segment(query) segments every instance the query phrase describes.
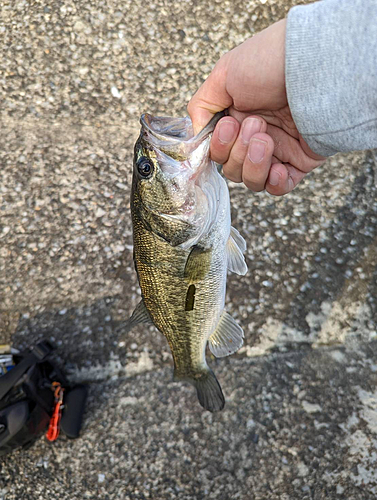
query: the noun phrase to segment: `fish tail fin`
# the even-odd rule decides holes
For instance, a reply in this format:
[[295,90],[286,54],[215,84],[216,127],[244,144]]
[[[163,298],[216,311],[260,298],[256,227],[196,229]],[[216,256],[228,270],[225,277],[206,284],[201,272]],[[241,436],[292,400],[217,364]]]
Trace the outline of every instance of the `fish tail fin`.
[[203,408],[211,412],[221,411],[224,407],[225,403],[225,399],[220,385],[215,375],[211,369],[207,367],[208,368],[194,375],[180,372],[175,367],[173,379],[175,381],[185,381],[191,383],[196,389],[199,402]]
[[194,385],[196,388],[199,402],[203,408],[211,412],[215,412],[220,411],[224,408],[225,403],[225,399],[220,385],[215,375],[212,370],[208,369],[208,370],[198,377],[193,380]]

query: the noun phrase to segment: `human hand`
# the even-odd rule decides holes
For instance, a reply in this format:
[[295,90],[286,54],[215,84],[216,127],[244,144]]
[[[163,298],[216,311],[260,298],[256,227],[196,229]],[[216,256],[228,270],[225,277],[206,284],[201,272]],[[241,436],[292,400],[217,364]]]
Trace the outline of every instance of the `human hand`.
[[285,41],[286,19],[272,25],[221,57],[209,76],[188,104],[188,110],[196,133],[204,127],[216,112],[228,108],[229,116],[222,118],[218,123],[211,139],[211,156],[213,160],[223,165],[224,176],[235,182],[244,182],[247,187],[255,192],[265,190],[274,195],[282,195],[291,191],[306,174],[324,162],[325,158],[316,154],[311,150],[298,131],[291,114],[287,98],[285,83]]

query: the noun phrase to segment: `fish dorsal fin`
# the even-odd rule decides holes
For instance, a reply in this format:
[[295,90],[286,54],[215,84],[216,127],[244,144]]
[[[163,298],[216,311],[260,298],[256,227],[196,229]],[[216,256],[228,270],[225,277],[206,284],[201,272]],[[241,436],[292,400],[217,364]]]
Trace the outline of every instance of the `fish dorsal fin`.
[[244,239],[237,230],[233,227],[231,227],[230,235],[226,247],[228,259],[228,269],[233,272],[240,275],[245,275],[248,269],[245,260],[243,253],[246,251],[246,243]]
[[218,358],[230,355],[240,349],[243,344],[243,336],[244,338],[243,330],[229,314],[225,311],[223,311],[216,329],[209,339],[209,350]]
[[210,268],[211,258],[212,253],[211,249],[205,249],[197,245],[193,246],[189,255],[187,259],[184,271],[184,277],[191,283],[196,283],[204,278],[208,273]]
[[131,329],[135,326],[142,323],[152,324],[152,320],[148,312],[143,300],[141,300],[133,312],[127,323],[127,327],[129,331]]

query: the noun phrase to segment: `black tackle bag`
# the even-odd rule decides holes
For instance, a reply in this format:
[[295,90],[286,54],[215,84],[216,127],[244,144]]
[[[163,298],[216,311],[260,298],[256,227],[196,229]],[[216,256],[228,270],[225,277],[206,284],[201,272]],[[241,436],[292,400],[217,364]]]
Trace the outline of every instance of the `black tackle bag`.
[[83,385],[71,386],[59,368],[49,358],[54,349],[51,343],[45,340],[40,342],[30,349],[19,354],[13,355],[14,367],[0,377],[0,456],[7,454],[17,448],[30,446],[48,427],[53,416],[56,400],[55,401],[54,385],[60,385],[64,390],[64,394],[60,425],[60,430],[69,437],[75,438],[79,435],[87,392],[87,387]]

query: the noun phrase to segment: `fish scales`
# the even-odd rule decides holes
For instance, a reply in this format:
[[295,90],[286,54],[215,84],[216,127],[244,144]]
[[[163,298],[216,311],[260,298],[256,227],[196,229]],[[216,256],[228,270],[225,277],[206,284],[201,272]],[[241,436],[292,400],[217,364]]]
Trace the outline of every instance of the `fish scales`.
[[[175,378],[189,381],[196,387],[200,404],[209,411],[218,411],[225,405],[221,388],[215,376],[206,363],[205,352],[207,342],[215,355],[220,357],[234,352],[242,345],[243,331],[224,310],[227,268],[233,257],[234,271],[244,273],[246,267],[242,253],[244,242],[236,230],[230,228],[230,207],[228,190],[225,181],[218,172],[214,163],[208,159],[210,135],[213,129],[216,119],[196,137],[187,133],[188,121],[165,118],[155,118],[148,116],[142,120],[142,132],[135,146],[134,173],[131,200],[134,242],[134,259],[142,294],[142,300],[130,320],[132,326],[138,322],[152,322],[166,337],[173,356]],[[178,135],[169,136],[169,120],[173,121]],[[165,127],[162,134],[159,128],[161,120]]]
[[[177,372],[185,374],[198,369],[203,366],[203,357],[202,352],[207,341],[206,334],[213,329],[213,323],[217,324],[222,295],[225,291],[221,286],[226,268],[223,255],[213,256],[208,274],[201,280],[195,284],[195,301],[202,306],[189,312],[185,310],[186,297],[188,288],[191,283],[190,279],[184,277],[186,263],[190,254],[189,250],[183,251],[179,248],[173,247],[161,239],[155,237],[152,233],[141,229],[135,233],[134,245],[136,266],[143,295],[144,302],[155,325],[166,336],[172,351]],[[192,332],[191,335],[177,335],[177,332]],[[208,315],[208,311],[216,311],[218,308],[218,314]]]

